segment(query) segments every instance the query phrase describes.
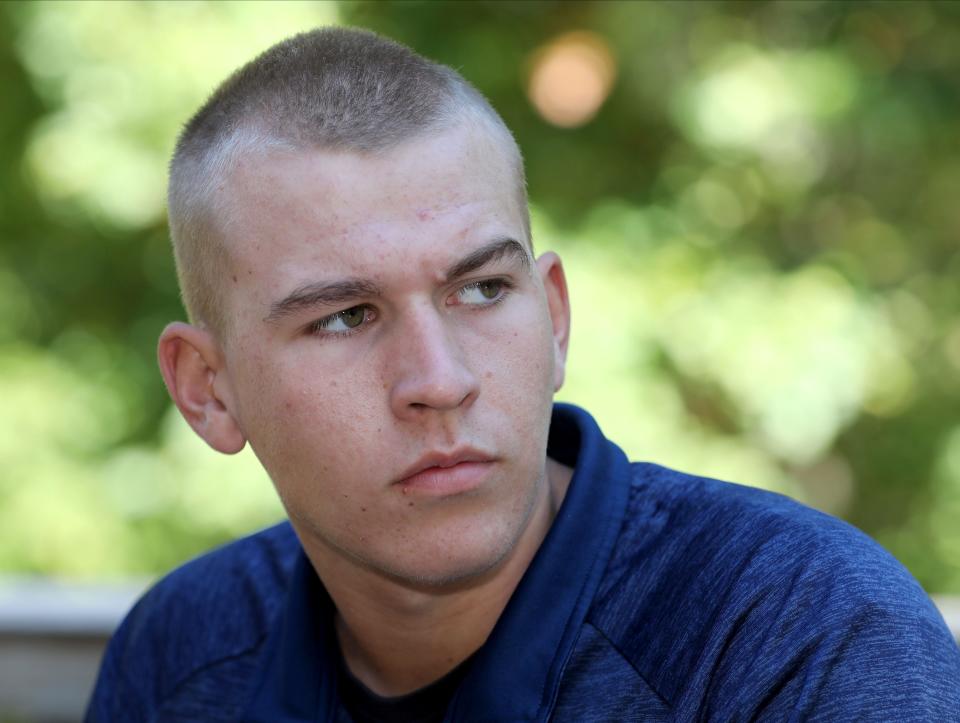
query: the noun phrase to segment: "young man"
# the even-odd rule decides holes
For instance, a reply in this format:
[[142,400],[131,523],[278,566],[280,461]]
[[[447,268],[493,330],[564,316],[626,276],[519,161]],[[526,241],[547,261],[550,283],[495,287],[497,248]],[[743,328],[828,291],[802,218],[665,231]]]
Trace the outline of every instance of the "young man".
[[855,529],[776,495],[688,476],[651,465],[631,465],[582,409],[551,403],[564,375],[570,313],[563,271],[555,254],[532,255],[521,156],[507,128],[482,97],[455,73],[369,32],[332,28],[299,35],[272,48],[228,79],[183,130],[171,167],[170,219],[180,281],[191,324],[173,323],[161,335],[158,359],[172,398],[194,430],[219,452],[234,453],[249,441],[277,488],[291,520],[184,565],[154,587],[132,611],[110,644],[88,714],[90,721],[508,721],[952,719],[960,712],[960,653],[928,598],[901,566]]

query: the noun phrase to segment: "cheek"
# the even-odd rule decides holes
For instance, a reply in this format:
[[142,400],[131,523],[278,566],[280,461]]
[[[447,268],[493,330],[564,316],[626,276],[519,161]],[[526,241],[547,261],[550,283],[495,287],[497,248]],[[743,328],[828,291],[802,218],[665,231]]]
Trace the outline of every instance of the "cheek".
[[242,423],[251,445],[275,480],[293,481],[301,477],[321,475],[340,464],[349,453],[353,442],[364,438],[361,432],[362,420],[367,418],[364,401],[350,380],[338,377],[326,378],[317,375],[318,364],[313,364],[306,354],[283,363],[261,356],[252,358],[243,386]]
[[532,384],[551,375],[554,361],[552,329],[548,313],[539,304],[535,305],[513,323],[508,341],[508,349],[513,363],[524,378],[528,378]]
[[553,340],[549,318],[536,306],[521,309],[499,321],[506,322],[494,329],[487,329],[478,344],[486,352],[478,354],[488,395],[493,397],[496,405],[513,414],[523,414],[518,402],[523,402],[523,409],[541,409],[537,401],[547,404],[552,400],[554,363]]

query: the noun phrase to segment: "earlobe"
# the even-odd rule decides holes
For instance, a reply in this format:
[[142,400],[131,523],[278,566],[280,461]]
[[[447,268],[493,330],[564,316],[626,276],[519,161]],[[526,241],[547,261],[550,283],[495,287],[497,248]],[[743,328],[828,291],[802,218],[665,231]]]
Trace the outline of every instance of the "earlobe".
[[551,320],[554,345],[555,366],[554,383],[554,391],[559,390],[564,382],[570,327],[570,306],[565,276],[559,256],[552,252],[546,252],[539,257],[536,262],[544,288]]
[[244,447],[246,440],[226,398],[229,385],[218,378],[226,373],[219,344],[208,331],[180,322],[173,322],[163,330],[158,343],[158,360],[162,376],[172,399],[193,430],[213,448],[228,455],[238,452]]

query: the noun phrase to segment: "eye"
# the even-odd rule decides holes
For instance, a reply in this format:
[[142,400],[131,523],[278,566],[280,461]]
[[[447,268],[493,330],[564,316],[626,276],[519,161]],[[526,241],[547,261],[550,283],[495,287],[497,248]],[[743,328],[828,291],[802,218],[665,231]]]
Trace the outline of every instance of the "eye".
[[364,323],[368,323],[375,318],[375,313],[371,307],[364,305],[358,305],[335,313],[317,320],[311,323],[308,330],[311,334],[347,335],[360,328]]
[[460,288],[457,292],[457,303],[470,305],[487,306],[499,301],[505,296],[509,286],[508,282],[503,279],[490,279],[470,283]]

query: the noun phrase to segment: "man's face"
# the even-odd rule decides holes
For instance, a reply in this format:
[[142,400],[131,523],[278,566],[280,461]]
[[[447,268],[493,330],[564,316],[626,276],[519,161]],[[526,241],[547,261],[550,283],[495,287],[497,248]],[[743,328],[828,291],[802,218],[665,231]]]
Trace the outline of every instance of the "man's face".
[[431,584],[450,582],[487,570],[511,551],[526,527],[535,500],[544,498],[546,437],[553,393],[562,380],[561,329],[565,323],[561,272],[553,256],[531,260],[513,171],[503,152],[482,132],[463,126],[376,156],[314,151],[249,160],[230,177],[227,188],[233,210],[227,242],[230,253],[224,300],[231,323],[224,349],[233,416],[272,478],[294,525],[309,550],[346,559],[401,580]]

